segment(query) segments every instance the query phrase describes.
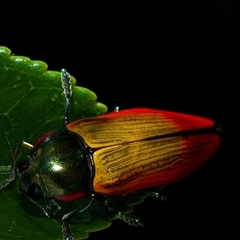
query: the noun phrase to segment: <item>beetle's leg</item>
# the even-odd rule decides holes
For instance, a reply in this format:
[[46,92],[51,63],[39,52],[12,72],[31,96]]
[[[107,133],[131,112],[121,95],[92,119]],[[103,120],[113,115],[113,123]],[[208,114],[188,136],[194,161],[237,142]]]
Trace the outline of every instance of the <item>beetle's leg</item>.
[[158,199],[164,202],[167,201],[167,195],[163,192],[158,192],[150,190],[149,192],[149,196],[153,198]]
[[148,189],[142,190],[145,192],[151,197],[155,199],[158,199],[162,201],[167,201],[167,197],[164,191],[164,190],[166,186],[164,184],[163,186],[155,187],[152,189]]
[[16,176],[16,159],[19,149],[22,145],[22,143],[18,144],[13,154],[12,149],[10,143],[6,134],[5,132],[6,139],[9,147],[9,149],[11,154],[11,158],[12,162],[11,171],[9,175],[9,178],[4,181],[0,186],[0,191],[6,187],[13,181],[15,180]]
[[114,108],[114,112],[119,112],[120,107],[119,106],[115,106]]
[[72,218],[76,215],[81,213],[85,211],[91,206],[95,199],[95,195],[93,194],[91,194],[89,203],[86,206],[77,208],[74,210],[66,214],[62,217],[62,222],[63,222],[62,226],[63,240],[73,240],[74,238],[73,233],[71,229],[70,223],[69,223]]
[[[118,218],[122,220],[126,223],[133,226],[139,226],[143,227],[144,225],[141,219],[135,216],[127,214],[121,213],[123,212],[118,212]],[[111,202],[105,197],[101,195],[96,195],[95,198],[97,200],[105,206],[108,207],[109,211],[112,213],[116,212],[115,211],[115,209]]]
[[0,191],[10,184],[11,182],[15,180],[16,177],[15,170],[16,169],[12,168],[10,173],[9,178],[4,181],[3,182],[0,186]]
[[160,199],[161,194],[159,192],[153,191],[150,190],[149,192],[149,196],[155,199]]
[[118,213],[118,218],[122,220],[126,223],[133,226],[137,227],[138,226],[144,227],[144,225],[143,221],[139,218],[135,216],[127,214],[125,214],[121,212]]
[[39,202],[37,202],[25,194],[22,193],[25,197],[35,205],[43,212],[46,217],[50,218],[50,217],[47,211],[39,204],[37,203]]
[[70,77],[70,74],[65,70],[67,69],[62,69],[61,72],[61,77],[63,92],[65,96],[66,102],[65,107],[64,124],[65,125],[67,125],[69,122],[69,115],[70,101],[72,94],[72,85]]
[[96,194],[95,197],[95,199],[109,209],[110,212],[112,213],[116,212],[115,209],[116,208],[112,205],[111,201],[104,196],[102,195]]
[[6,133],[5,134],[6,138],[9,148],[11,156],[12,163],[11,170],[10,175],[9,173],[9,178],[3,182],[0,186],[0,191],[10,184],[11,182],[15,180],[16,176],[16,160],[20,147],[22,147],[26,148],[30,150],[33,148],[33,145],[24,141],[23,141],[17,145],[14,152],[12,152],[12,149]]

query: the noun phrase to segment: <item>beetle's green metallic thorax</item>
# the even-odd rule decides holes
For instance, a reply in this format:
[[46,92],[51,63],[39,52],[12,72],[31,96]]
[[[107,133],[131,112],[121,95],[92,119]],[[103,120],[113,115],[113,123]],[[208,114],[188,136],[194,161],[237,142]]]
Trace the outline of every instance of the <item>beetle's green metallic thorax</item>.
[[29,163],[28,169],[19,173],[18,174],[20,185],[20,191],[25,193],[33,183],[37,184],[41,189],[43,197],[52,197],[64,195],[68,195],[79,192],[85,193],[87,194],[92,191],[92,186],[88,186],[92,181],[92,163],[90,149],[88,149],[83,141],[81,141],[79,137],[65,130],[59,130],[46,138],[38,145],[34,147],[28,157]]

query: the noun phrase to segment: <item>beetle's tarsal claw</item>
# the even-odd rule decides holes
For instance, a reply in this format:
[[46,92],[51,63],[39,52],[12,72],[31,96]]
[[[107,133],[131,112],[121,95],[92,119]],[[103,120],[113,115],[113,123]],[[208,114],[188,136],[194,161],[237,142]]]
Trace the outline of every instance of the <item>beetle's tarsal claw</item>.
[[138,226],[143,227],[144,227],[144,225],[143,221],[139,218],[135,216],[122,213],[123,212],[119,212],[118,214],[118,218],[122,220],[126,223],[133,226],[138,227]]
[[160,200],[164,202],[168,200],[168,199],[167,195],[163,192],[159,192],[151,191],[149,192],[149,196],[153,197],[152,198]]
[[70,224],[66,221],[63,221],[62,227],[63,239],[64,240],[73,240],[74,238],[73,232],[72,232]]
[[160,199],[161,194],[157,192],[153,191],[150,191],[150,196],[155,199]]

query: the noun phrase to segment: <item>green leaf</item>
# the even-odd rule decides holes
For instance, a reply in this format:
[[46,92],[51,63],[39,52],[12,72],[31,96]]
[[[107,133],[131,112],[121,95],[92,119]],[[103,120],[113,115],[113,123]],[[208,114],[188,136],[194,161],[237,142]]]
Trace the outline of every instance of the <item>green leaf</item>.
[[[60,72],[48,71],[46,63],[39,61],[32,61],[27,57],[11,56],[11,52],[8,48],[0,47],[0,135],[2,140],[0,147],[1,156],[0,161],[0,184],[8,177],[11,166],[11,160],[9,148],[4,133],[6,132],[13,149],[23,139],[28,142],[33,143],[42,135],[48,132],[63,127],[64,107],[65,101],[62,90],[60,79]],[[0,239],[6,240],[17,239],[30,239],[34,236],[35,240],[50,239],[62,239],[61,228],[61,218],[64,214],[69,212],[80,206],[87,204],[88,199],[79,199],[73,202],[66,202],[54,201],[51,199],[44,199],[38,203],[48,213],[49,218],[34,204],[18,192],[18,184],[16,180],[0,193]],[[106,228],[111,225],[111,220],[118,217],[110,213],[106,207],[95,201],[93,205],[86,211],[73,219],[72,224],[75,239],[84,239],[88,237],[88,233]],[[73,86],[73,96],[71,102],[70,119],[73,121],[82,118],[100,115],[107,111],[106,105],[96,102],[97,97],[93,92],[85,88]],[[141,190],[140,192],[117,197],[109,198],[117,210],[127,213],[132,211],[132,206],[142,202],[149,194]],[[18,157],[24,159],[28,153],[23,151]],[[75,83],[75,79],[72,76],[72,82]]]
[[[4,140],[4,132],[6,132],[12,145],[14,146],[23,139],[29,142],[35,142],[38,137],[49,131],[62,127],[63,121],[65,102],[60,80],[60,72],[51,71],[47,71],[47,67],[46,63],[39,61],[31,61],[29,58],[9,55],[12,54],[8,48],[0,47],[0,82],[1,86],[0,91],[0,135]],[[106,105],[96,102],[97,96],[91,91],[85,88],[74,86],[73,87],[73,96],[71,102],[70,119],[73,121],[82,118],[100,115],[107,111]],[[2,141],[1,149],[1,157],[5,159],[4,163],[9,163],[9,151],[7,147],[6,141]],[[76,81],[72,76],[73,85]]]

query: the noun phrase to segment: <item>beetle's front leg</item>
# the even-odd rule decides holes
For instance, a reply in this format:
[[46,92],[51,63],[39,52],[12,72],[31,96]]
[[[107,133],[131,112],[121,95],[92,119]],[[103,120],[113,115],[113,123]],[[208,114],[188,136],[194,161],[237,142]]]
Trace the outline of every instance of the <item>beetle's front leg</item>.
[[72,218],[76,215],[81,213],[85,211],[91,206],[95,199],[95,195],[93,193],[89,196],[90,200],[89,202],[86,206],[77,208],[74,210],[66,214],[62,217],[62,223],[63,221],[62,228],[63,240],[73,240],[74,238],[73,232],[72,232],[70,223],[69,223]]
[[9,148],[11,155],[12,164],[11,171],[9,175],[9,178],[4,181],[3,182],[0,186],[0,191],[5,188],[12,182],[16,179],[16,160],[18,153],[20,147],[23,146],[24,146],[23,142],[18,144],[14,152],[12,152],[12,149],[6,133],[5,134],[5,135]]
[[14,181],[16,177],[15,171],[16,170],[12,168],[10,174],[9,173],[9,178],[2,182],[2,184],[0,186],[0,191],[6,187],[13,181]]

